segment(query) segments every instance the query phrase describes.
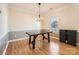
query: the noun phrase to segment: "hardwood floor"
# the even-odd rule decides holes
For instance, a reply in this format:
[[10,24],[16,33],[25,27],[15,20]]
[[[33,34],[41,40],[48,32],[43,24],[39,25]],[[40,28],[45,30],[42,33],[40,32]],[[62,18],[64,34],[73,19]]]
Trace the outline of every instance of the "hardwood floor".
[[79,47],[75,47],[67,44],[65,44],[61,42],[60,42],[56,39],[51,38],[51,40],[49,44],[48,41],[46,39],[43,41],[41,36],[39,36],[36,40],[36,47],[37,48],[33,49],[30,47],[29,46],[28,40],[27,39],[25,40],[21,40],[9,43],[8,47],[5,54],[8,55],[79,55]]

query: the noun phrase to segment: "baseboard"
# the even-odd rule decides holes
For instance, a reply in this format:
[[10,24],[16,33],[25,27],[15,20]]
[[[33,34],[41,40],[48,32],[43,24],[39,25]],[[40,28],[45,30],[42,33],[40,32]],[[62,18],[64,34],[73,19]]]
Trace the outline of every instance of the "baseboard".
[[52,38],[60,40],[58,39],[60,38],[56,37],[50,36]]
[[0,38],[0,55],[2,55],[5,48],[8,41],[8,32],[4,33]]
[[11,40],[8,41],[11,42],[12,42],[20,40],[24,40],[30,38],[28,37],[24,37],[26,38],[22,38]]
[[4,50],[2,55],[5,55],[7,49],[9,44],[9,41],[8,41]]
[[30,37],[24,37],[26,38],[22,38],[13,40],[9,40],[7,43],[5,48],[3,52],[3,55],[5,55],[7,49],[10,42],[15,42],[16,41],[28,39]]

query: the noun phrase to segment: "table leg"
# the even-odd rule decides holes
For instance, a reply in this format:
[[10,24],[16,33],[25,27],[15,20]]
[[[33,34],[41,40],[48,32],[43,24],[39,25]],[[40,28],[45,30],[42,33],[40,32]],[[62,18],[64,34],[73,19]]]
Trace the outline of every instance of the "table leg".
[[35,49],[35,40],[37,36],[34,36],[33,39],[32,45],[33,44],[32,48]]
[[29,36],[29,45],[31,42],[31,36]]
[[44,34],[42,34],[43,38],[44,41]]
[[50,33],[48,33],[48,44],[50,41]]

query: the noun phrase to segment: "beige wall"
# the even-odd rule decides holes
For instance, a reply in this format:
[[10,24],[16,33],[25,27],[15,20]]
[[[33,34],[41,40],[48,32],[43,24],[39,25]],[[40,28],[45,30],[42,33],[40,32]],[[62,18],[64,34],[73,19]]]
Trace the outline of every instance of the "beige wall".
[[[79,20],[79,4],[72,4],[64,6],[61,8],[59,8],[55,10],[51,11],[50,11],[46,14],[45,15],[44,20],[40,23],[42,23],[41,26],[43,28],[50,28],[50,25],[52,16],[57,16],[58,18],[58,25],[59,29],[77,29],[78,31],[79,27],[79,22],[78,24]],[[27,30],[29,29],[33,29],[38,27],[34,27],[33,23],[34,23],[33,19],[34,21],[34,14],[32,14],[26,11],[22,10],[19,8],[9,8],[9,30],[11,31],[24,30],[28,29]]]
[[0,12],[1,10],[0,17],[0,40],[8,31],[8,11],[7,4],[0,4]]
[[10,7],[9,10],[9,31],[21,31],[26,30],[39,29],[39,27],[35,22],[35,18],[34,14],[30,13],[26,10],[26,12],[24,9],[20,9],[20,7],[18,8],[14,7],[16,8],[12,7],[14,8]]
[[[46,18],[44,22],[44,28],[50,28],[50,20],[52,16],[57,16],[58,18],[58,23],[59,29],[74,29],[78,30],[79,28],[79,4],[70,4],[72,5],[68,5],[54,11],[49,12],[46,16]],[[49,15],[49,16],[48,17],[48,15]]]

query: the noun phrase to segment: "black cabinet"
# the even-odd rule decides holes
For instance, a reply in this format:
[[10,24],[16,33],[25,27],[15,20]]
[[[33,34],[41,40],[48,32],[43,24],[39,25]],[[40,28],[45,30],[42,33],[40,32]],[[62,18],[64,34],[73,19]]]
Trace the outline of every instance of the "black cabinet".
[[60,41],[65,43],[70,44],[74,46],[76,46],[77,40],[77,34],[76,30],[62,30],[58,31],[60,32]]
[[66,32],[68,31],[64,30],[60,30],[60,34],[59,32],[60,37],[60,41],[66,43],[66,42],[67,38],[66,40],[67,37],[67,33]]
[[76,46],[77,40],[77,34],[76,30],[68,30],[67,33],[67,40],[68,42],[66,43]]

